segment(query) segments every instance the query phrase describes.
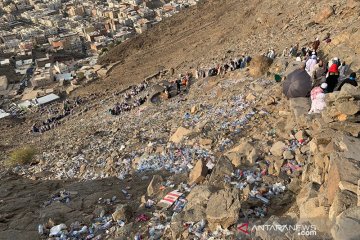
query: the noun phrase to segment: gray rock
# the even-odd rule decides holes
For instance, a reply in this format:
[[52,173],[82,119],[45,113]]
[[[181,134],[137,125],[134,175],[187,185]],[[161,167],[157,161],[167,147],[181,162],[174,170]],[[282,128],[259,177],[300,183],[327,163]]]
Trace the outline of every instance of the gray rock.
[[244,141],[239,145],[232,149],[227,152],[226,155],[231,161],[234,166],[237,167],[244,163],[246,164],[253,165],[256,161],[259,156],[259,151],[250,143],[246,141]]
[[196,222],[206,218],[206,213],[205,215],[206,207],[206,206],[211,195],[213,191],[209,185],[197,185],[199,186],[195,186],[187,197],[188,202],[187,203],[184,209],[184,215],[183,220],[186,221],[194,221]]
[[236,223],[239,217],[239,213],[241,205],[239,198],[239,193],[237,189],[231,190],[221,190],[216,193],[212,194],[209,200],[206,210],[206,215],[210,230],[215,230],[217,226],[222,226],[220,227],[227,228]]
[[283,152],[284,152],[286,147],[285,143],[281,142],[283,141],[279,141],[275,143],[274,143],[270,150],[270,151],[273,155],[278,157],[282,156]]
[[360,239],[360,220],[359,222],[360,216],[360,207],[354,207],[346,210],[336,218],[336,222],[334,226],[332,227],[331,231],[332,237],[336,240],[353,240]]
[[147,195],[150,196],[151,196],[158,193],[159,192],[160,192],[159,186],[160,187],[163,181],[163,179],[162,177],[158,175],[154,175],[152,179],[147,188]]
[[212,188],[208,185],[197,185],[199,186],[195,186],[186,198],[188,200],[188,204],[187,202],[185,209],[190,208],[198,204],[206,206],[210,196],[213,192]]
[[284,159],[289,160],[294,159],[294,156],[292,152],[290,151],[284,151],[283,156]]
[[119,204],[121,205],[117,205],[115,212],[112,215],[113,220],[115,221],[122,220],[126,222],[129,222],[133,215],[133,214],[132,210],[130,206],[125,204]]
[[332,221],[334,221],[338,215],[342,213],[344,211],[349,208],[354,207],[357,205],[357,195],[349,191],[341,191],[336,194],[333,202],[329,210],[329,219]]
[[191,185],[197,183],[195,184],[202,182],[205,178],[207,174],[208,170],[206,166],[202,160],[198,160],[195,165],[193,169],[191,171],[189,177],[189,184]]
[[233,173],[234,169],[232,164],[228,158],[224,156],[217,161],[217,162],[210,176],[209,180],[210,184],[215,185],[213,186],[218,186],[222,187],[224,184],[224,177],[225,175],[229,176]]

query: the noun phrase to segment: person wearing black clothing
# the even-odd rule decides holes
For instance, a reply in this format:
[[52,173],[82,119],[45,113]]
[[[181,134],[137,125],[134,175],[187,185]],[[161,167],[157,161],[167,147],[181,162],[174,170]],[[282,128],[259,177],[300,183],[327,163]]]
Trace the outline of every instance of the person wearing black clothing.
[[358,84],[356,80],[356,73],[354,72],[350,74],[349,78],[347,78],[341,82],[339,84],[336,88],[335,91],[340,91],[342,87],[346,84],[350,84],[356,87],[357,85],[358,87]]
[[180,93],[181,83],[181,79],[178,79],[174,82],[176,83],[177,93]]

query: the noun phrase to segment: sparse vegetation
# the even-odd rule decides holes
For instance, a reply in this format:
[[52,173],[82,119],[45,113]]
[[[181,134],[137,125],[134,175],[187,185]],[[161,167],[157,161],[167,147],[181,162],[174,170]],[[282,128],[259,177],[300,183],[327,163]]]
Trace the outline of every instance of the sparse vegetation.
[[78,72],[77,74],[77,78],[80,80],[84,79],[85,77],[85,76],[84,72]]
[[22,165],[31,163],[31,162],[36,154],[36,152],[37,152],[35,148],[28,146],[26,147],[19,148],[11,152],[11,153],[9,158],[6,163],[6,165],[11,166]]

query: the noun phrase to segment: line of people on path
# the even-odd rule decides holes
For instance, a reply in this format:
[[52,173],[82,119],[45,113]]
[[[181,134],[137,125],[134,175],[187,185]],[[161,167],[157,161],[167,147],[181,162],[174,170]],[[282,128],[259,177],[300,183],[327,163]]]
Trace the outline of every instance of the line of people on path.
[[166,98],[168,99],[172,97],[171,93],[174,88],[176,89],[176,95],[178,95],[182,92],[186,92],[190,83],[190,79],[192,78],[192,74],[191,73],[187,73],[185,74],[179,74],[178,78],[172,81],[170,81],[170,84],[164,86],[165,88],[163,92],[165,97]]
[[36,123],[32,125],[31,132],[34,133],[42,133],[50,130],[55,128],[56,126],[60,125],[60,120],[73,113],[73,109],[83,103],[83,98],[82,100],[79,96],[72,101],[70,100],[65,100],[62,105],[62,109],[57,109],[53,107],[55,106],[49,106],[41,109],[39,110],[43,113],[47,113],[50,115],[56,115],[46,119],[46,120],[40,123]]
[[230,59],[229,61],[222,64],[217,64],[213,67],[209,68],[199,68],[197,69],[194,77],[197,79],[202,78],[204,78],[210,76],[223,75],[231,71],[233,71],[237,69],[242,69],[247,67],[251,60],[251,57],[249,56],[242,55],[241,57],[233,59]]
[[122,103],[117,102],[113,107],[108,110],[110,114],[116,116],[116,115],[120,115],[121,113],[130,111],[140,106],[146,102],[147,100],[147,96],[135,98],[135,97],[144,91],[148,88],[149,84],[147,81],[143,81],[143,82],[137,85],[133,86],[129,90],[124,93],[122,93],[124,100]]
[[348,77],[349,66],[345,62],[341,62],[339,58],[335,57],[326,64],[321,59],[317,57],[316,52],[312,52],[312,55],[306,61],[305,65],[305,69],[310,76],[313,80],[313,87],[319,86],[323,83],[327,83],[327,92],[340,91],[342,86],[346,83],[353,84],[351,85],[357,86],[356,77],[356,73],[352,72]]
[[195,79],[204,78],[211,76],[223,75],[231,71],[244,68],[248,66],[252,57],[243,55],[242,57],[233,59],[231,58],[229,61],[222,64],[217,64],[213,67],[207,68],[203,68],[201,67],[197,68],[194,75],[190,73],[183,74],[179,74],[179,77],[172,81],[170,85],[166,85],[164,91],[166,98],[171,98],[171,92],[175,85],[177,94],[179,94],[182,92],[186,92],[190,83],[191,78],[194,77]]

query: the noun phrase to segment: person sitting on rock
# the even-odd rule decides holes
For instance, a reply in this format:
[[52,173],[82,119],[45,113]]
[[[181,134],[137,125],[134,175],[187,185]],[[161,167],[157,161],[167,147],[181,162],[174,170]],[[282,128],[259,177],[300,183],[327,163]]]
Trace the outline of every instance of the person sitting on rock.
[[292,57],[296,57],[297,55],[297,50],[296,46],[291,45],[289,52],[289,56]]
[[231,71],[234,71],[236,68],[235,61],[231,59],[230,60]]
[[227,73],[230,68],[229,64],[225,63],[224,65],[224,69],[225,75]]
[[36,125],[35,123],[32,127],[32,132],[34,133],[38,133],[39,131],[39,129]]
[[215,68],[211,68],[208,72],[208,76],[213,76],[217,75],[217,69]]
[[287,57],[289,51],[287,46],[283,51],[282,53],[282,57]]
[[274,49],[270,48],[267,54],[267,57],[271,59],[274,59],[275,57],[275,53]]
[[328,86],[328,84],[327,83],[323,83],[318,87],[316,87],[312,89],[310,94],[311,96],[311,108],[308,114],[321,113],[326,106],[325,97],[325,91]]
[[336,88],[335,91],[340,91],[342,87],[346,84],[351,84],[353,86],[357,87],[358,85],[357,81],[356,80],[356,73],[354,72],[352,72],[349,77],[350,78],[347,78],[341,82],[339,84]]

